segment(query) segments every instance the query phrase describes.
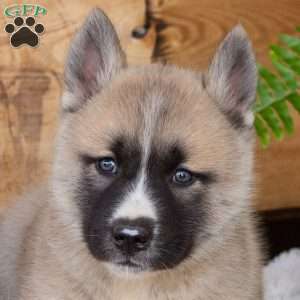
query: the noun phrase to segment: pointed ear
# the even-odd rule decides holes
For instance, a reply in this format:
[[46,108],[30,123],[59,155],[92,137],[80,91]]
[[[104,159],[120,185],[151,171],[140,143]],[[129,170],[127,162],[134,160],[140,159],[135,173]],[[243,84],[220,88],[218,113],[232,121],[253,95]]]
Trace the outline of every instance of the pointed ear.
[[79,108],[89,99],[99,92],[108,81],[125,66],[125,57],[120,45],[119,40],[112,24],[106,15],[100,9],[96,8],[88,16],[84,24],[76,34],[73,40],[67,57],[65,69],[65,80],[66,92],[62,100],[63,110],[70,111],[75,111]]
[[229,33],[219,47],[213,59],[206,77],[206,87],[209,94],[214,98],[221,110],[229,119],[236,128],[243,127],[252,127],[254,119],[252,108],[256,95],[257,73],[255,59],[251,44],[245,31],[241,25],[238,25]]

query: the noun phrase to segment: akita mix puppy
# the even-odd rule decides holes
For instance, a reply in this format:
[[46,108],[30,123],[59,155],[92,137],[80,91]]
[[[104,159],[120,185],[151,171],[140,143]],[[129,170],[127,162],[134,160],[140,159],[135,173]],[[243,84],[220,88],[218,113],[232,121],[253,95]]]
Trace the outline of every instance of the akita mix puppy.
[[72,43],[65,68],[65,90],[62,100],[62,114],[52,178],[48,184],[10,208],[2,221],[0,233],[0,299],[45,300],[79,299],[124,300],[222,300],[261,300],[261,255],[250,203],[252,182],[253,146],[254,142],[252,106],[254,102],[257,82],[255,60],[247,35],[241,26],[234,28],[221,44],[207,72],[203,73],[180,69],[173,66],[154,65],[129,68],[115,31],[110,21],[99,9],[94,9]]

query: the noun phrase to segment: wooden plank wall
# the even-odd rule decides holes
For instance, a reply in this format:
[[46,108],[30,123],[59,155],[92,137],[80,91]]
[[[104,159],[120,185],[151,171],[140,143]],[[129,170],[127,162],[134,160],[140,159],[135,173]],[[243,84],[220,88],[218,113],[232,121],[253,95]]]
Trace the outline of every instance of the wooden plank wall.
[[[293,33],[296,25],[300,25],[300,0],[294,0],[180,0],[94,0],[82,1],[50,0],[30,1],[45,6],[48,10],[48,15],[37,18],[47,29],[42,36],[40,46],[34,49],[25,47],[13,50],[9,45],[7,33],[0,29],[0,203],[4,204],[8,198],[20,193],[29,185],[40,182],[49,174],[52,148],[58,119],[59,99],[62,88],[62,76],[64,60],[70,39],[74,32],[80,25],[91,8],[97,6],[103,8],[112,20],[120,36],[123,47],[128,56],[129,64],[133,65],[154,62],[167,62],[197,69],[205,68],[217,44],[231,27],[239,22],[245,26],[253,41],[258,60],[263,63],[269,65],[267,54],[268,44],[276,42],[278,34],[282,32]],[[257,146],[257,168],[258,188],[256,203],[259,209],[300,206],[300,174],[300,117],[297,116],[297,134],[282,143],[275,143],[267,150],[263,151]],[[134,38],[131,31],[145,24],[149,27],[147,34],[141,38]],[[0,4],[0,10],[16,1],[2,0]],[[0,14],[0,26],[4,26],[10,20]]]

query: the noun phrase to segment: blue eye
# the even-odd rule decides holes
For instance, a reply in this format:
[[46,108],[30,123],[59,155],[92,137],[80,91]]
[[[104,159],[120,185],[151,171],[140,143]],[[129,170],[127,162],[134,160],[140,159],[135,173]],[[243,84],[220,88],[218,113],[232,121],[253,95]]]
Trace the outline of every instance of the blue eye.
[[193,183],[193,178],[194,180],[192,173],[184,169],[177,169],[174,175],[173,176],[173,182],[179,185],[183,185],[185,186],[189,185]]
[[114,175],[117,173],[118,169],[118,167],[116,161],[112,158],[103,158],[96,161],[96,168],[98,171],[107,175]]

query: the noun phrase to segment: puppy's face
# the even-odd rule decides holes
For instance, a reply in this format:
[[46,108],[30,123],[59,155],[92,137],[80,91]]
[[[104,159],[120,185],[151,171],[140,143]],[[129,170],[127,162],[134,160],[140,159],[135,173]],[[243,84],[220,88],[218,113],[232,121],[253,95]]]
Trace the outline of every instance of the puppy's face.
[[111,267],[135,271],[151,271],[173,267],[198,255],[209,241],[222,233],[222,229],[247,205],[248,192],[251,175],[251,135],[252,117],[251,106],[255,97],[256,76],[253,55],[245,33],[240,27],[235,28],[226,38],[217,52],[209,70],[205,75],[182,70],[169,66],[152,65],[142,68],[127,68],[117,37],[109,20],[98,10],[94,10],[72,44],[66,67],[66,90],[63,100],[63,113],[54,173],[54,192],[57,203],[65,214],[75,216],[70,227],[70,234],[81,236],[87,250],[95,258]]

